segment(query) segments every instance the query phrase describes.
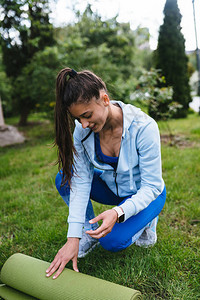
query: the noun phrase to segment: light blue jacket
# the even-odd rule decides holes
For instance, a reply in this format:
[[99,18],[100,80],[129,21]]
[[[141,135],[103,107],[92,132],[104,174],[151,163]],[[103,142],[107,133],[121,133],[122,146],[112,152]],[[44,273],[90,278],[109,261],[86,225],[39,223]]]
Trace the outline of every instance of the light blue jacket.
[[116,171],[109,165],[98,161],[95,155],[94,140],[94,133],[89,128],[83,129],[80,123],[76,122],[76,126],[74,132],[74,144],[79,156],[75,158],[76,174],[73,175],[71,183],[72,187],[70,194],[69,214],[68,221],[69,225],[68,230],[68,237],[82,237],[82,230],[85,220],[86,209],[90,195],[91,186],[93,178],[94,167],[103,171],[101,177],[115,194],[121,197],[130,196],[121,206],[125,214],[125,221],[132,216],[135,215],[145,208],[161,194],[164,187],[164,183],[162,177],[160,139],[157,123],[150,117],[139,109],[129,104],[125,104],[120,101],[110,101],[117,104],[122,108],[123,114],[123,130],[117,170]]

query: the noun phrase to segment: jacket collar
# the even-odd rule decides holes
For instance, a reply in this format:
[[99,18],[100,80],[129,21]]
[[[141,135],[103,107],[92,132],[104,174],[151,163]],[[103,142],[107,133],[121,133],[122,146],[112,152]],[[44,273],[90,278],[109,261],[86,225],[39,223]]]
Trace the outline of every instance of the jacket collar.
[[123,127],[122,138],[124,138],[127,130],[129,130],[130,127],[132,123],[136,118],[137,120],[137,115],[141,110],[140,108],[134,107],[135,106],[129,104],[125,104],[121,101],[111,100],[111,103],[116,104],[114,103],[118,104],[121,108],[123,113]]
[[85,152],[90,162],[98,169],[109,170],[113,170],[113,168],[111,166],[104,163],[102,163],[96,159],[95,148],[95,143],[94,132],[90,129],[89,131],[85,137],[81,140],[81,142],[85,150]]

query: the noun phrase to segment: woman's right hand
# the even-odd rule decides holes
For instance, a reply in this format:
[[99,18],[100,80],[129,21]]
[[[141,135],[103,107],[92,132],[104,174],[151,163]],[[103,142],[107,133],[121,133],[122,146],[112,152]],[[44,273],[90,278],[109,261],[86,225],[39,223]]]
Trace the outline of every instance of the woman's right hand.
[[66,263],[67,264],[71,259],[73,263],[73,267],[74,271],[79,272],[77,265],[77,261],[79,246],[79,238],[68,238],[68,239],[65,245],[59,250],[50,266],[46,271],[46,276],[49,277],[55,272],[57,273],[53,276],[53,279],[56,279],[61,273],[65,267]]

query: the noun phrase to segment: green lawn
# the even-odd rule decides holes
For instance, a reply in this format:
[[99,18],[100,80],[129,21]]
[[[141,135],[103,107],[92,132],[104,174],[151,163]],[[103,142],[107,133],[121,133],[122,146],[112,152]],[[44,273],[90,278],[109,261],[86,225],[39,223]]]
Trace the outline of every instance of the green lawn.
[[[158,243],[152,248],[147,249],[139,248],[134,245],[125,250],[118,253],[111,253],[99,247],[83,259],[79,259],[79,270],[84,273],[126,286],[140,290],[145,299],[180,299],[195,300],[200,299],[200,240],[199,235],[200,215],[200,118],[197,114],[191,114],[187,119],[173,120],[168,123],[175,138],[171,147],[166,137],[168,130],[166,124],[160,121],[159,125],[161,133],[165,138],[162,145],[163,176],[167,190],[167,201],[159,219],[157,230],[158,234]],[[56,149],[52,148],[53,134],[53,125],[44,120],[22,129],[28,140],[23,144],[0,149],[0,177],[1,233],[0,249],[1,267],[7,258],[14,253],[19,252],[51,262],[60,247],[66,242],[68,208],[58,194],[54,184],[54,180],[58,167],[52,164],[56,159]],[[96,215],[107,207],[94,203]],[[36,122],[38,115],[32,115],[32,121]],[[11,118],[7,123],[15,124],[16,120]],[[67,267],[73,268],[70,262]]]

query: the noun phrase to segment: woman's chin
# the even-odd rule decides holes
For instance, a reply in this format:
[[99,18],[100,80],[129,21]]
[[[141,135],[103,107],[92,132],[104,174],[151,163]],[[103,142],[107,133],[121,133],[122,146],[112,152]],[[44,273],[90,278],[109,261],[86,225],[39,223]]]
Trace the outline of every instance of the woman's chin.
[[97,125],[95,125],[90,129],[94,132],[96,132],[97,128]]

